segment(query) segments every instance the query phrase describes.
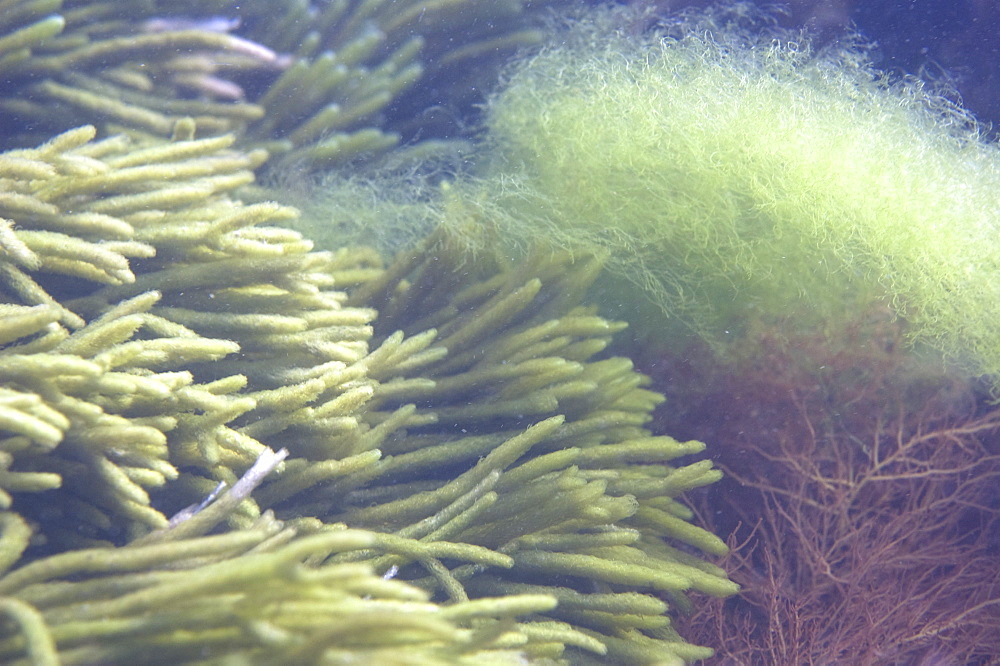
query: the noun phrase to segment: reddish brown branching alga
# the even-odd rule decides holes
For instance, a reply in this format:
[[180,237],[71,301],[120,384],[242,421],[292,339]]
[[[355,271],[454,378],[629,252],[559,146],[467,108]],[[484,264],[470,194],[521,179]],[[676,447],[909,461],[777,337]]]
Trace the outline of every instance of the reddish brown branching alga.
[[[901,324],[873,315],[846,327],[835,340],[830,335],[789,339],[765,332],[756,336],[753,360],[721,365],[688,379],[673,396],[663,420],[666,431],[709,441],[728,478],[694,500],[703,523],[720,534],[729,534],[732,551],[723,565],[744,589],[737,598],[709,602],[683,624],[685,637],[717,649],[716,664],[988,664],[1000,653],[1000,411],[967,383],[923,367],[900,344]],[[662,360],[646,371],[662,376],[664,386],[684,374],[683,366]]]

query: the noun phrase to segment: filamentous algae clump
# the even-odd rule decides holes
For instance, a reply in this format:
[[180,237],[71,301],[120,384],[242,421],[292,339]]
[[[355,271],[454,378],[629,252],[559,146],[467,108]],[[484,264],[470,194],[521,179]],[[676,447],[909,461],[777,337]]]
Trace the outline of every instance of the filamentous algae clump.
[[617,274],[643,286],[665,313],[673,313],[710,343],[720,343],[753,321],[784,321],[802,328],[828,325],[874,299],[886,298],[908,322],[912,344],[932,347],[976,373],[1000,375],[1000,253],[996,247],[1000,218],[1000,155],[960,108],[911,81],[893,81],[872,69],[864,54],[850,47],[816,53],[787,34],[730,26],[723,15],[645,38],[580,26],[556,46],[521,62],[490,106],[488,123],[496,154],[475,195],[507,212],[504,235],[517,240],[544,238],[559,247],[609,254]]

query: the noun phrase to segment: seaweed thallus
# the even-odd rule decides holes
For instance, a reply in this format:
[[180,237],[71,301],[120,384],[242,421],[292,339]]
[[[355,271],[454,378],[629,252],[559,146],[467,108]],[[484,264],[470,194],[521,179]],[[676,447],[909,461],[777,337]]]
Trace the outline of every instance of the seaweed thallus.
[[970,373],[1000,376],[998,212],[1000,208],[1000,153],[963,109],[919,81],[881,74],[872,68],[865,53],[850,43],[815,52],[806,37],[747,23],[738,9],[671,23],[664,31],[641,37],[590,20],[538,55],[521,61],[490,105],[488,123],[496,156],[473,200],[488,200],[509,215],[501,235],[513,239],[549,238],[557,248],[609,254],[609,264],[624,280],[641,286],[672,321],[681,321],[716,349],[726,349],[753,326],[779,326],[792,333],[833,327],[882,299],[907,322],[909,341],[918,349],[933,349]]
[[[3,148],[36,145],[51,135],[89,122],[103,134],[122,133],[169,137],[177,119],[195,117],[200,137],[234,133],[246,149],[264,147],[277,159],[318,168],[379,155],[406,139],[450,132],[429,130],[462,113],[494,81],[496,65],[524,45],[537,44],[543,35],[534,23],[540,9],[560,2],[384,0],[309,2],[297,0],[223,0],[167,2],[88,0],[10,0],[0,10],[0,110],[3,114]],[[430,141],[417,150],[424,153],[436,144]]]
[[712,654],[679,638],[668,613],[690,607],[687,591],[727,596],[737,590],[723,572],[694,553],[723,554],[724,542],[693,524],[678,495],[719,478],[709,461],[687,459],[704,445],[653,435],[644,427],[660,399],[626,360],[601,354],[619,325],[579,304],[599,264],[549,253],[513,264],[461,255],[442,231],[385,266],[372,250],[315,251],[310,241],[288,227],[297,211],[273,203],[244,204],[235,198],[265,154],[233,150],[233,135],[197,139],[194,120],[180,120],[170,140],[96,136],[91,125],[64,132],[41,145],[0,154],[0,594],[0,661],[7,663],[235,662],[244,663],[550,663],[558,660],[678,663]]

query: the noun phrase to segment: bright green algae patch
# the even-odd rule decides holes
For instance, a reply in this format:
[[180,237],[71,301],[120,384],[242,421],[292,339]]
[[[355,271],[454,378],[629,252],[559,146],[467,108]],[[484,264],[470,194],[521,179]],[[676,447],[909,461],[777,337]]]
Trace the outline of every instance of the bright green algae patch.
[[707,21],[678,30],[678,36],[647,38],[616,35],[590,27],[578,28],[564,43],[522,63],[490,106],[489,126],[498,154],[478,194],[510,212],[506,234],[520,239],[546,237],[557,246],[609,254],[618,274],[645,287],[665,312],[677,314],[707,340],[717,343],[750,321],[792,318],[800,326],[822,325],[875,298],[887,297],[909,322],[914,343],[928,343],[976,373],[1000,374],[1000,255],[996,248],[1000,207],[1000,161],[996,145],[983,141],[963,111],[912,82],[892,83],[873,71],[859,51],[816,53],[782,35],[749,33]]

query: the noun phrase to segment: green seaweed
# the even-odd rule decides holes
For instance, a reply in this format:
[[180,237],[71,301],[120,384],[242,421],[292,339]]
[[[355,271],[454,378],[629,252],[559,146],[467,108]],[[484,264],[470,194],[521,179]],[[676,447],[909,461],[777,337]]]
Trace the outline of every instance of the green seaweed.
[[671,614],[692,608],[688,593],[730,595],[738,587],[692,552],[725,553],[723,542],[692,524],[679,496],[720,478],[709,462],[682,460],[705,447],[650,434],[646,426],[661,399],[629,362],[604,351],[624,324],[608,321],[581,303],[601,264],[544,250],[518,262],[471,254],[444,228],[386,264],[372,249],[319,250],[290,228],[298,212],[273,203],[244,204],[234,197],[264,156],[232,149],[233,136],[197,138],[195,121],[181,120],[169,141],[118,136],[97,140],[93,126],[71,130],[37,147],[0,154],[5,225],[0,236],[0,341],[0,565],[0,659],[10,663],[358,661],[435,664],[576,661],[588,653],[613,662],[690,660],[711,655],[711,649],[686,644],[671,627]]
[[[622,301],[639,286],[660,311],[657,321],[679,322],[722,351],[754,326],[780,326],[791,332],[829,328],[883,299],[907,322],[910,341],[916,349],[930,348],[973,374],[1000,375],[996,326],[1000,264],[995,247],[998,148],[984,139],[965,111],[913,80],[895,80],[874,70],[860,51],[850,45],[814,52],[804,36],[742,24],[735,10],[678,22],[672,31],[639,36],[621,30],[617,14],[580,22],[553,46],[518,63],[489,105],[487,124],[492,145],[479,183],[456,183],[450,192],[497,226],[495,236],[516,247],[543,238],[559,249],[607,256],[608,267],[624,282]],[[470,247],[482,243],[473,232]]]
[[[318,168],[378,157],[417,134],[439,136],[454,131],[446,117],[481,100],[481,91],[492,84],[498,64],[521,47],[538,44],[543,37],[536,20],[541,8],[555,3],[408,0],[404,2],[338,0],[310,5],[299,0],[190,3],[186,2],[113,2],[105,0],[14,0],[6,4],[0,24],[0,72],[7,78],[0,100],[8,124],[3,147],[32,145],[50,135],[90,122],[104,134],[121,132],[168,137],[178,119],[195,118],[201,137],[235,133],[244,149],[266,148],[277,161]],[[408,148],[416,153],[441,150],[437,141]]]
[[[694,525],[681,495],[720,478],[709,462],[693,460],[705,446],[652,434],[647,426],[661,398],[631,364],[606,349],[625,324],[607,320],[583,302],[602,267],[599,259],[541,249],[515,261],[467,248],[455,226],[491,226],[486,214],[457,197],[425,210],[419,240],[391,259],[337,236],[321,250],[301,231],[298,210],[262,199],[253,174],[271,158],[313,168],[381,154],[404,136],[430,131],[440,81],[455,80],[443,101],[466,105],[503,56],[542,37],[530,21],[546,3],[332,1],[314,9],[301,2],[189,3],[11,0],[0,14],[0,72],[4,73],[5,152],[0,153],[0,659],[5,663],[457,663],[678,662],[707,657],[712,649],[684,643],[670,622],[695,604],[688,594],[731,595],[738,587],[696,553],[723,554],[723,541]],[[430,141],[392,153],[396,157],[436,151]],[[211,22],[242,18],[238,31]]]

